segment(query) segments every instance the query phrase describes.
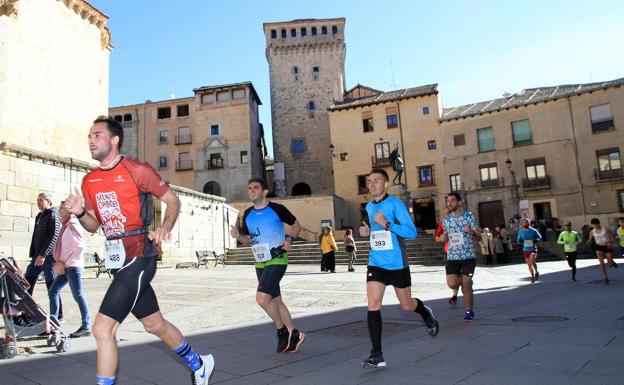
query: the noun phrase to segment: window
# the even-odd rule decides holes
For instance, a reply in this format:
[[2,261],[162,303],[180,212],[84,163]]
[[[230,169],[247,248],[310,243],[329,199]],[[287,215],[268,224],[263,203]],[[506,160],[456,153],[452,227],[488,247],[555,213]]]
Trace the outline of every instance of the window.
[[308,110],[313,111],[315,110],[315,103],[312,101],[311,100],[308,104]]
[[177,116],[180,117],[189,116],[189,105],[187,104],[183,105],[178,105],[177,108]]
[[322,36],[323,35],[327,35],[327,28],[326,26],[322,26],[321,29]]
[[340,157],[341,161],[347,161],[348,159],[348,153],[344,152],[345,153],[340,153]]
[[190,154],[190,152],[180,152],[178,156],[178,160],[176,163],[176,171],[192,170],[193,166],[192,161]]
[[367,175],[358,175],[357,178],[358,190],[358,194],[367,194],[369,191],[367,185]]
[[382,143],[377,143],[373,146],[375,146],[375,166],[386,166],[390,165],[390,149],[389,142],[384,142]]
[[592,132],[594,133],[612,130],[614,129],[613,118],[610,106],[609,104],[604,104],[598,106],[590,107],[591,123],[592,128]]
[[385,118],[387,118],[387,128],[397,128],[398,126],[398,119],[397,115],[389,115]]
[[532,180],[538,179],[542,179],[546,177],[546,169],[545,158],[539,158],[533,159],[525,160],[525,168],[527,179]]
[[298,66],[293,66],[293,74],[297,75],[299,74],[299,70]]
[[429,150],[435,150],[437,147],[436,141],[435,140],[431,140],[427,142],[428,151]]
[[514,146],[518,146],[532,144],[532,139],[530,126],[528,118],[524,120],[517,121],[511,122],[512,129],[512,133]]
[[271,30],[271,38],[274,39],[277,37],[277,33],[276,30]]
[[460,174],[453,174],[449,176],[450,182],[450,188],[452,192],[458,192],[462,190],[461,179]]
[[303,37],[307,36],[307,29],[304,27],[302,27],[301,30],[301,36]]
[[618,199],[619,205],[619,210],[620,212],[624,212],[624,189],[619,189],[621,190],[617,190]]
[[248,162],[248,152],[246,151],[240,151],[240,163],[243,164],[247,164]]
[[493,131],[492,127],[483,128],[477,129],[477,133],[478,141],[479,152],[486,152],[495,150],[495,140]]
[[305,151],[305,141],[302,139],[292,139],[291,144],[291,149],[292,153],[304,153]]
[[201,103],[204,104],[208,104],[215,103],[216,99],[215,96],[217,96],[213,93],[209,94],[206,94],[202,95],[201,99]]
[[157,115],[158,119],[166,119],[171,118],[171,107],[162,107],[157,109]]
[[311,27],[311,32],[312,36],[316,36],[317,34],[317,27],[313,26],[315,27]]
[[484,164],[479,166],[480,172],[480,178],[482,182],[492,181],[496,181],[498,179],[497,164],[495,163],[490,163],[488,164]]
[[600,150],[596,152],[598,160],[599,171],[606,171],[617,170],[621,169],[620,152],[618,148],[612,148],[610,149]]
[[177,145],[182,144],[191,144],[192,142],[192,136],[190,132],[190,127],[182,127],[178,128],[178,134],[176,138],[176,143]]
[[114,120],[118,122],[122,122],[123,120],[123,119],[122,115],[115,115],[114,118]]
[[159,156],[159,160],[158,165],[159,163],[159,169],[164,169],[168,167],[168,160],[167,156]]
[[312,75],[314,80],[317,80],[319,77],[320,72],[320,68],[318,66],[314,66],[312,70]]
[[287,36],[286,31],[287,30],[283,29],[281,31],[281,38],[286,38]]
[[207,162],[207,169],[218,169],[223,168],[223,160],[220,153],[211,153],[209,158]]
[[458,135],[454,135],[454,147],[466,145],[465,144],[465,136],[464,134],[460,134]]
[[337,26],[332,26],[332,35],[336,35],[338,33],[338,29]]
[[429,108],[430,107],[426,106],[422,108],[423,112],[423,115],[428,115],[430,111],[429,112]]
[[418,167],[419,171],[419,185],[422,186],[430,186],[434,185],[433,174],[433,165],[428,165],[430,166],[426,166]]
[[374,130],[373,119],[372,112],[370,111],[364,111],[366,112],[362,112],[363,132],[373,132]]
[[130,121],[132,121],[132,115],[130,114],[125,114],[123,117],[123,121],[125,122]]
[[167,144],[168,142],[168,131],[166,130],[162,130],[160,131],[159,132],[159,144]]
[[297,36],[296,33],[296,29],[292,28],[290,32],[291,32],[291,37],[295,37]]
[[211,124],[210,129],[210,134],[211,136],[215,136],[219,135],[219,125],[217,124]]

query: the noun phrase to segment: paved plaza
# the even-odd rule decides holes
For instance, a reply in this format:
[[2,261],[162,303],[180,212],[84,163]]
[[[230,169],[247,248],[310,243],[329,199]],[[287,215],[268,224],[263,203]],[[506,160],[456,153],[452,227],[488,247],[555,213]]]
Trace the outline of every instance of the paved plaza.
[[[297,327],[308,333],[305,342],[297,354],[275,354],[275,329],[255,302],[255,274],[251,266],[230,266],[212,269],[160,269],[153,283],[166,317],[180,327],[197,351],[214,353],[217,369],[211,383],[239,385],[286,384],[436,384],[486,385],[491,384],[624,384],[624,269],[610,269],[611,285],[602,285],[596,260],[580,260],[577,282],[572,282],[565,261],[540,263],[540,281],[531,285],[525,264],[477,268],[475,280],[475,322],[464,324],[461,297],[457,308],[449,307],[443,267],[412,266],[413,293],[428,302],[440,321],[440,334],[435,338],[429,337],[418,315],[401,312],[391,288],[387,293],[383,310],[384,328],[383,348],[388,368],[373,370],[362,370],[361,361],[367,357],[370,347],[366,322],[365,267],[359,266],[355,273],[346,273],[346,266],[339,266],[337,274],[320,273],[315,266],[290,266],[282,286],[283,297],[292,311]],[[55,384],[91,384],[95,377],[95,341],[88,337],[74,340],[70,351],[59,354],[41,338],[20,342],[19,346],[27,349],[14,360],[0,360],[0,385]],[[120,327],[120,385],[169,384],[189,384],[190,376],[185,366],[155,338],[143,332],[140,323],[130,318]],[[84,282],[93,316],[110,280],[101,276],[98,280],[89,271]],[[63,293],[67,322],[64,329],[70,333],[80,325],[78,310],[67,287]],[[36,299],[47,306],[42,283],[35,291]]]

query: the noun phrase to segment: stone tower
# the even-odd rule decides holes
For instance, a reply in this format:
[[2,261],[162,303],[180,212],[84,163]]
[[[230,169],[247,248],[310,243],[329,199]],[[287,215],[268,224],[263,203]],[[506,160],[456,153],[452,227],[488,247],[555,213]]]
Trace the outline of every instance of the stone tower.
[[346,52],[344,37],[345,18],[334,19],[308,19],[263,24],[266,41],[266,54],[270,71],[271,103],[273,142],[275,163],[284,163],[287,195],[330,194],[334,192],[332,169],[332,153],[331,149],[328,108],[335,101],[341,101],[345,85],[344,67]]

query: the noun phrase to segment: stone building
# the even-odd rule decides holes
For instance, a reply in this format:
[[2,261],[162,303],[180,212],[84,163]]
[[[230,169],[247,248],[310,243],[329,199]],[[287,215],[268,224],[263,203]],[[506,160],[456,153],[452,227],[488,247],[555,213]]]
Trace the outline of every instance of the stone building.
[[195,96],[110,108],[109,113],[124,126],[125,142],[122,151],[126,155],[151,164],[168,182],[205,193],[225,197],[228,201],[247,199],[246,188],[248,179],[257,176],[264,177],[264,161],[266,154],[263,126],[259,122],[258,107],[261,102],[251,82],[201,87],[193,90]]
[[106,26],[107,16],[84,0],[63,1],[49,0],[0,0],[0,142],[6,142],[40,151],[68,156],[85,161],[91,160],[85,136],[95,117],[105,114],[108,108],[109,54],[112,49],[110,32]]
[[267,23],[263,24],[266,41],[266,56],[269,64],[271,97],[271,108],[274,154],[277,171],[279,163],[284,165],[286,184],[286,194],[291,195],[330,194],[334,192],[334,179],[332,175],[332,157],[330,149],[330,132],[327,108],[342,97],[345,87],[344,69],[346,50],[344,35],[345,18],[334,19],[308,19],[283,22]]
[[527,89],[507,97],[444,109],[440,126],[446,174],[440,177],[442,192],[461,191],[469,208],[478,214],[482,225],[490,227],[508,221],[511,216],[519,212],[537,220],[555,218],[572,221],[577,230],[594,216],[614,226],[615,218],[624,214],[624,173],[622,167],[622,151],[624,147],[624,78],[606,82],[565,85]]
[[[437,213],[444,204],[444,195],[438,193],[442,179],[446,178],[440,146],[439,113],[437,84],[386,92],[359,85],[345,93],[343,102],[336,102],[329,108],[329,112],[335,193],[343,199],[347,208],[346,225],[357,227],[365,213],[362,209],[369,200],[366,178],[372,167],[385,169],[391,177],[390,193],[403,199],[413,215],[415,223],[420,229],[431,229],[436,227]],[[397,148],[405,166],[400,185],[391,167],[390,153]]]

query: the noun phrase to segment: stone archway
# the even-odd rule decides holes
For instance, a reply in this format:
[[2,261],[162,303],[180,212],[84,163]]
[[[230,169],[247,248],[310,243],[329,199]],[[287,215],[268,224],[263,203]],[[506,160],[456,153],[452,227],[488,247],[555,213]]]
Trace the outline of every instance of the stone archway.
[[292,189],[292,196],[311,195],[311,189],[309,185],[305,183],[301,182],[296,184],[295,184]]
[[207,194],[218,196],[221,196],[221,189],[220,185],[216,182],[213,181],[206,183],[203,188],[203,192]]

